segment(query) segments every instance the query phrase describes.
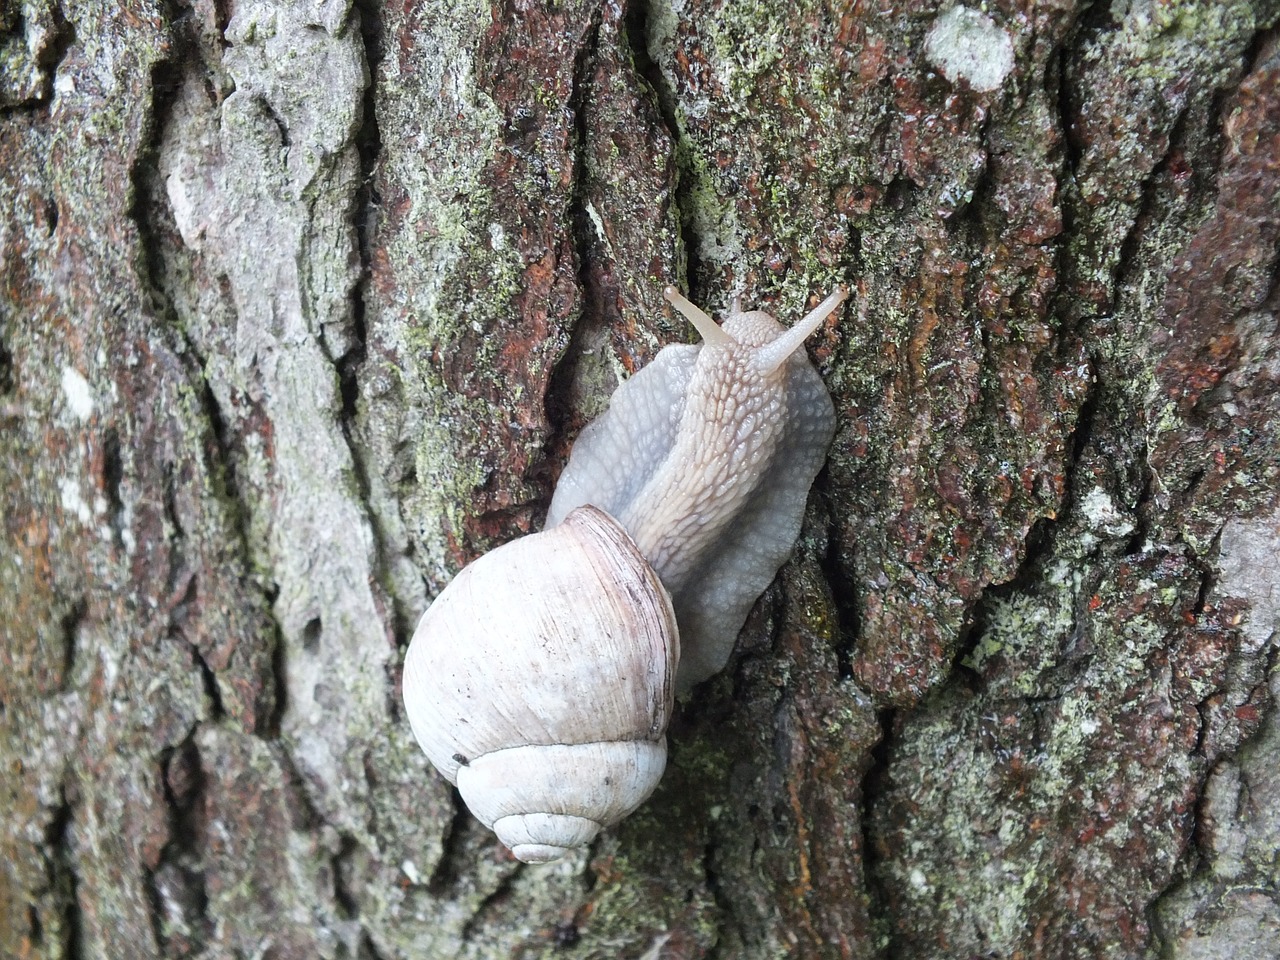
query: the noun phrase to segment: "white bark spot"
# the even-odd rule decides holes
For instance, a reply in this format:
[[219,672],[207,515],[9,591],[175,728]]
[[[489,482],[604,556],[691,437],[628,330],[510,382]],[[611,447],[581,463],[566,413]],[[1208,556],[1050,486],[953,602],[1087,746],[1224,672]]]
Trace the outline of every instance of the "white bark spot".
[[1134,525],[1130,518],[1119,510],[1114,502],[1106,492],[1099,488],[1093,488],[1083,499],[1081,506],[1083,515],[1092,529],[1113,537],[1127,536],[1133,532]]
[[599,240],[604,246],[608,247],[609,243],[604,224],[600,215],[592,203],[588,202],[586,209],[597,235]]
[[93,517],[93,513],[90,507],[81,494],[79,482],[71,478],[63,477],[58,480],[61,507],[64,511],[77,517],[81,523],[89,523]]
[[925,51],[928,61],[953,83],[964,78],[973,90],[986,92],[998,89],[1014,66],[1013,44],[1010,35],[985,14],[962,6],[955,6],[938,17],[926,37]]
[[1276,563],[1276,557],[1280,555],[1280,511],[1260,518],[1228,521],[1223,528],[1220,543],[1219,567],[1221,577],[1218,590],[1225,595],[1246,600],[1250,605],[1250,612],[1243,632],[1255,649],[1266,643],[1274,632],[1280,628],[1280,567]]
[[180,170],[175,169],[166,179],[166,190],[177,227],[184,243],[195,251],[201,249],[208,222],[200,206],[198,194],[194,199],[192,187],[196,185],[183,176]]
[[92,415],[94,408],[94,401],[92,389],[86,378],[75,369],[68,366],[63,369],[61,379],[61,385],[66,398],[68,407],[76,418],[83,422],[88,420]]

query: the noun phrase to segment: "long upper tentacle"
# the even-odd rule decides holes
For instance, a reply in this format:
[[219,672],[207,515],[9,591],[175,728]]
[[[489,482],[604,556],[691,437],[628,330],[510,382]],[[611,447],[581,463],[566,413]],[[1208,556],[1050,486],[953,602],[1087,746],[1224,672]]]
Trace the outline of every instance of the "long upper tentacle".
[[763,372],[770,373],[778,368],[803,344],[805,340],[848,296],[848,288],[841,286],[794,326],[770,343],[757,350],[757,361]]
[[736,341],[708,315],[682,295],[672,286],[667,286],[664,291],[665,298],[694,325],[707,345],[729,345]]

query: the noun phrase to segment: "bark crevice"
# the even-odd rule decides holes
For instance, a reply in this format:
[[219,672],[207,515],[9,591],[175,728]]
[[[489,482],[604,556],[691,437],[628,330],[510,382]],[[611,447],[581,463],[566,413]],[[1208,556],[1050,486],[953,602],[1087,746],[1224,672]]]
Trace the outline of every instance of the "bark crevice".
[[682,286],[684,294],[695,303],[705,302],[705,291],[695,288],[703,269],[698,254],[702,238],[698,235],[695,220],[690,213],[697,176],[692,154],[693,148],[680,117],[681,111],[680,100],[652,51],[652,45],[659,41],[654,27],[656,0],[628,0],[624,22],[629,46],[637,74],[647,84],[674,150],[675,176],[671,188],[672,202],[680,225],[682,262],[677,262],[676,286]]

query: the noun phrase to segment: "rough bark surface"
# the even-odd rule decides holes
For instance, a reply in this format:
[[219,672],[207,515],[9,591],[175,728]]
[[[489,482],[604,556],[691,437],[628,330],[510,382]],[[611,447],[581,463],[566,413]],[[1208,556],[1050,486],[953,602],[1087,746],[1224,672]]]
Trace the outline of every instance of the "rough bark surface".
[[[973,3],[681,0],[9,0],[0,4],[0,457],[5,539],[0,572],[0,955],[27,958],[1010,958],[1280,958],[1280,185],[1280,4],[1274,0],[1004,1]],[[811,345],[841,422],[795,555],[751,615],[729,668],[680,706],[664,785],[646,806],[576,859],[544,869],[519,865],[465,811],[415,747],[399,706],[400,661],[416,618],[456,569],[486,548],[537,526],[571,441],[620,380],[689,330],[661,304],[668,281],[717,312],[738,292],[788,321],[841,281],[856,295]]]

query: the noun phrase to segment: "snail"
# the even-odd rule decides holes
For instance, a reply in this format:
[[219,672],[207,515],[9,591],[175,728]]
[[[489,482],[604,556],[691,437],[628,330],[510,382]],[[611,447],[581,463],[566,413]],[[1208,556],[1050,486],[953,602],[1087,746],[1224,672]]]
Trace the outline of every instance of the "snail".
[[749,611],[794,547],[810,487],[825,459],[835,428],[834,410],[824,384],[803,350],[803,342],[848,296],[839,288],[789,331],[764,312],[733,309],[721,326],[669,286],[664,295],[698,329],[702,345],[670,345],[615,392],[605,413],[583,430],[557,485],[544,529],[495,549],[464,568],[421,617],[406,655],[402,693],[413,732],[431,762],[458,790],[471,811],[524,862],[546,862],[564,856],[637,808],[656,788],[666,764],[666,729],[676,696],[723,668]]

